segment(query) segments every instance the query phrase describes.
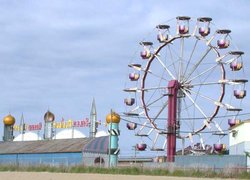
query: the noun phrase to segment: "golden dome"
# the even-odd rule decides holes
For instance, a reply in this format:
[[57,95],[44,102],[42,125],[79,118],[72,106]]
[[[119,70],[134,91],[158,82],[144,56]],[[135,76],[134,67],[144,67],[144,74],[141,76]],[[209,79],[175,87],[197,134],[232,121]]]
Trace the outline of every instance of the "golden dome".
[[55,120],[55,117],[53,113],[49,111],[47,111],[44,115],[44,121],[47,122],[51,122]]
[[3,118],[3,121],[4,125],[10,126],[15,124],[15,118],[9,114],[8,116],[7,114],[7,116]]
[[112,119],[112,123],[119,123],[120,121],[120,115],[114,112],[111,113],[106,116],[106,123],[110,123],[111,121],[111,117]]

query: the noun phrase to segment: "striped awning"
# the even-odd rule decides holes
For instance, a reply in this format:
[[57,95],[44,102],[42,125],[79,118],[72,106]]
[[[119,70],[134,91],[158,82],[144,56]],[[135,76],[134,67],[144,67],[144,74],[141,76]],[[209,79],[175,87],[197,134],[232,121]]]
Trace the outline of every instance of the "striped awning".
[[104,137],[100,137],[92,139],[90,142],[83,146],[83,152],[93,153],[108,154],[109,138],[109,136],[102,136]]

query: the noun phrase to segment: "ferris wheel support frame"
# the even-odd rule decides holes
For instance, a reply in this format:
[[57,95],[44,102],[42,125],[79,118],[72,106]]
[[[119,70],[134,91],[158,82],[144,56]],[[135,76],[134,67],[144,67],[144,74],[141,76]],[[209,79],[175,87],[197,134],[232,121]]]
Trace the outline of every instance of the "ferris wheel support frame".
[[170,80],[168,84],[168,114],[167,137],[167,161],[169,162],[173,162],[175,161],[176,143],[176,125],[177,107],[177,98],[178,90],[180,85],[178,81],[179,80]]
[[[241,70],[243,66],[243,62],[240,56],[245,53],[241,51],[228,51],[222,50],[228,48],[231,40],[229,34],[232,30],[224,29],[216,30],[212,36],[208,36],[210,33],[210,22],[213,18],[205,17],[197,18],[197,20],[194,31],[190,33],[189,23],[190,17],[186,16],[177,16],[176,34],[171,34],[169,25],[159,25],[155,27],[159,30],[157,37],[158,43],[156,47],[153,46],[154,42],[148,41],[143,41],[139,43],[144,47],[140,54],[143,61],[143,63],[137,61],[128,65],[133,70],[129,70],[129,79],[133,82],[133,86],[123,90],[129,93],[129,97],[123,100],[127,106],[130,106],[125,114],[130,118],[136,117],[140,122],[141,129],[134,135],[141,136],[142,142],[136,145],[139,151],[144,151],[147,147],[147,143],[143,139],[148,137],[147,142],[151,142],[154,144],[149,149],[153,151],[162,151],[166,150],[167,162],[175,162],[176,149],[178,145],[177,138],[182,140],[182,153],[184,156],[185,144],[185,138],[189,139],[191,144],[187,149],[187,153],[203,153],[207,154],[216,153],[224,153],[226,148],[220,141],[226,134],[221,127],[223,118],[218,124],[214,118],[230,111],[235,114],[233,119],[229,119],[228,123],[231,127],[239,122],[236,118],[242,109],[232,104],[237,103],[231,97],[228,104],[224,99],[227,85],[233,85],[233,94],[236,99],[242,99],[246,96],[245,83],[248,81],[244,79],[236,79],[234,74],[229,73],[229,77],[233,75],[233,79],[226,78],[226,68],[228,64],[233,72]],[[205,144],[201,133],[207,128],[209,134],[219,136],[219,141],[211,146],[207,143]],[[129,130],[134,130],[137,126],[137,122],[131,122],[126,124]],[[206,86],[211,85],[217,93],[207,92]],[[200,121],[194,121],[191,116],[201,116]],[[198,42],[203,42],[202,46],[198,47]],[[205,140],[213,142],[209,136]],[[169,118],[164,122],[160,122],[166,118]],[[194,140],[200,143],[194,144]],[[188,47],[186,52],[184,47]],[[241,105],[241,100],[237,105]],[[207,109],[205,103],[208,103]],[[209,60],[214,59],[214,61]]]

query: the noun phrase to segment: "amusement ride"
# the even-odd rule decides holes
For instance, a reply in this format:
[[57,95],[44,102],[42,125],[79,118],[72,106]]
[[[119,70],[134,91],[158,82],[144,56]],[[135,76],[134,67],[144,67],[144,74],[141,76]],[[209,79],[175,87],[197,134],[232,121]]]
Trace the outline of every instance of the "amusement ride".
[[136,136],[140,137],[140,141],[136,146],[138,151],[150,150],[153,151],[167,151],[167,160],[173,163],[176,151],[179,147],[181,154],[190,153],[197,154],[221,153],[226,151],[225,138],[231,127],[240,122],[239,116],[242,111],[242,101],[246,95],[245,84],[248,80],[244,76],[244,67],[242,57],[245,54],[237,48],[233,43],[231,35],[231,30],[217,28],[212,22],[212,18],[208,17],[193,18],[186,16],[179,16],[170,20],[165,24],[160,24],[155,27],[154,33],[150,34],[148,39],[140,42],[141,50],[131,61],[128,65],[127,81],[125,87],[126,96],[124,100],[126,112],[121,116],[127,123],[128,130],[134,130]]

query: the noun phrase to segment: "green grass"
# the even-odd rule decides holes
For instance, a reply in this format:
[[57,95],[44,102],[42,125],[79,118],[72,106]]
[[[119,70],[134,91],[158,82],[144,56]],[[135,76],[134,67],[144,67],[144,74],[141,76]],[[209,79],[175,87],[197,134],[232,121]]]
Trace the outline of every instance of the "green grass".
[[90,173],[109,174],[113,174],[136,175],[141,175],[164,176],[168,176],[191,177],[197,177],[220,178],[231,178],[250,179],[250,173],[246,171],[235,171],[232,173],[228,173],[228,170],[226,171],[215,172],[215,171],[207,169],[208,170],[186,169],[172,169],[171,171],[167,169],[153,169],[138,167],[128,167],[106,168],[92,167],[76,166],[68,167],[62,166],[58,167],[46,166],[11,166],[13,165],[6,166],[2,166],[4,165],[0,166],[0,171],[4,171],[37,172],[49,172],[72,173]]

